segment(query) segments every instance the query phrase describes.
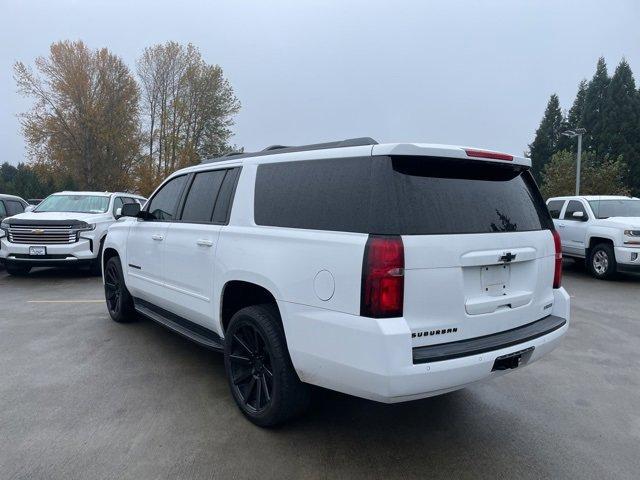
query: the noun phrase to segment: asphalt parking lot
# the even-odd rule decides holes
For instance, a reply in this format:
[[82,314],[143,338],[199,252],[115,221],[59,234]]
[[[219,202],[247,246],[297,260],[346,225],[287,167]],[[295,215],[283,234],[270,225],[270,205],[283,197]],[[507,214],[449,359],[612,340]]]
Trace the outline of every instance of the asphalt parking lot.
[[595,281],[576,266],[566,265],[564,285],[572,296],[572,326],[561,347],[540,361],[513,374],[440,397],[398,405],[384,405],[318,390],[314,407],[305,418],[277,430],[261,430],[245,420],[235,406],[228,391],[221,356],[194,345],[148,320],[122,326],[111,321],[104,306],[100,279],[75,272],[36,270],[28,278],[13,278],[0,268],[0,479],[175,478],[351,478],[538,478],[639,478],[640,463],[640,277],[627,277],[611,282]]

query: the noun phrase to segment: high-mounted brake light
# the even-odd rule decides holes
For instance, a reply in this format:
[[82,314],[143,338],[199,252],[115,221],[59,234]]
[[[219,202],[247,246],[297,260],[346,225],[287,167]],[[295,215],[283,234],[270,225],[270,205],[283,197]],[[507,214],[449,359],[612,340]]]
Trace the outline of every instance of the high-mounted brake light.
[[554,273],[553,288],[557,289],[561,287],[562,273],[562,256],[561,241],[559,233],[554,230],[552,232],[554,241],[555,253],[555,268]]
[[378,236],[372,235],[368,238],[364,254],[361,290],[361,316],[377,318],[385,318],[402,316],[403,312],[404,280],[404,249],[402,240],[400,236]]
[[481,150],[469,149],[465,149],[467,156],[472,157],[492,159],[499,160],[509,161],[513,161],[513,156],[508,154],[494,152]]

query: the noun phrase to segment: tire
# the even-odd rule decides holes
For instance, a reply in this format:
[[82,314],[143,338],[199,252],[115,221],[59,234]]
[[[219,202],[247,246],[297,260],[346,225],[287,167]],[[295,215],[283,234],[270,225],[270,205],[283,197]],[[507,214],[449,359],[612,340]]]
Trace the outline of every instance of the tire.
[[98,276],[102,275],[102,255],[103,249],[104,239],[100,242],[100,246],[97,258],[92,261],[89,266],[89,274],[92,276]]
[[7,273],[13,276],[24,276],[28,274],[31,270],[32,267],[28,266],[22,266],[10,265],[6,264],[5,266]]
[[310,387],[299,380],[289,356],[284,333],[277,310],[269,305],[258,305],[244,308],[237,312],[232,318],[227,329],[224,353],[225,368],[232,396],[243,414],[253,423],[261,427],[271,427],[279,425],[303,413],[308,407],[310,399]]
[[590,249],[587,268],[594,278],[606,280],[611,279],[617,274],[617,264],[613,247],[609,244],[605,243],[601,243]]
[[122,269],[119,257],[115,256],[110,258],[105,265],[105,281],[104,285],[107,308],[112,319],[119,323],[127,323],[135,320],[136,316],[133,304],[133,300],[125,285]]

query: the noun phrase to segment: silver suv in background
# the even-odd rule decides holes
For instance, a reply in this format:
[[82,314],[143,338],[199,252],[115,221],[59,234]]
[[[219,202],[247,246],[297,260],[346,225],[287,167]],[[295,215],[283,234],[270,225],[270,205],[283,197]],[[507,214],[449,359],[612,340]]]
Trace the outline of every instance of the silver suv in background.
[[101,270],[100,256],[108,227],[118,219],[123,205],[131,203],[142,205],[146,199],[137,195],[125,193],[93,192],[77,192],[66,191],[52,194],[31,210],[5,219],[0,223],[0,261],[4,263],[8,273],[14,275],[25,275],[35,266],[87,266],[93,274],[100,274]]
[[594,277],[600,279],[611,279],[617,272],[640,273],[640,199],[634,197],[616,196],[568,196],[549,198],[547,204],[555,226],[560,235],[563,255],[585,260],[587,268]]

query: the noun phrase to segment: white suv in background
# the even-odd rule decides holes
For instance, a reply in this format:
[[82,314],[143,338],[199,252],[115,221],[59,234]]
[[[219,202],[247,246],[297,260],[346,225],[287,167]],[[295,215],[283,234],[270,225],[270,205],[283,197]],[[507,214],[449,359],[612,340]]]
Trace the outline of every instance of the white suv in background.
[[612,278],[617,272],[640,273],[640,198],[617,196],[568,196],[551,198],[546,202],[560,236],[564,256],[586,259],[586,266],[595,278],[604,279]]
[[543,200],[531,176],[529,159],[493,152],[452,146],[420,144],[380,144],[366,138],[302,147],[271,147],[261,152],[227,156],[173,173],[153,194],[141,212],[136,204],[123,206],[123,218],[110,227],[103,251],[105,292],[108,310],[114,321],[126,322],[142,314],[201,344],[224,353],[230,390],[241,411],[256,425],[268,426],[280,423],[305,409],[311,384],[390,404],[446,393],[535,361],[556,347],[569,326],[569,296],[560,285],[562,263],[559,240]]
[[93,274],[99,275],[101,271],[101,251],[108,228],[120,215],[120,210],[124,204],[135,203],[140,207],[146,200],[141,196],[124,193],[92,192],[74,192],[66,191],[50,195],[30,211],[24,212],[6,219],[0,224],[0,261],[4,263],[8,273],[15,275],[23,275],[28,273],[32,267],[43,266],[88,266]]

